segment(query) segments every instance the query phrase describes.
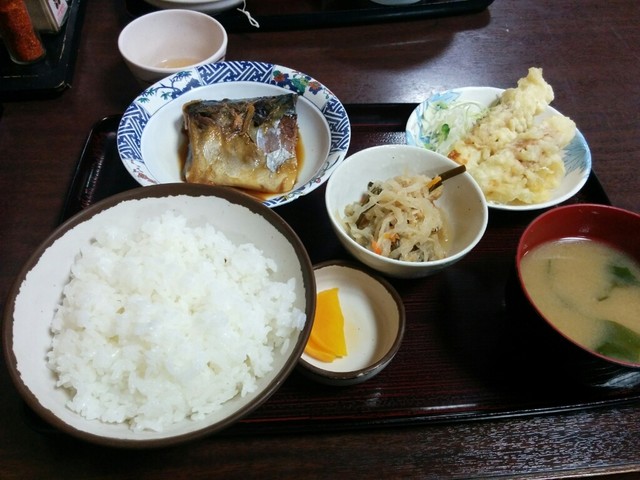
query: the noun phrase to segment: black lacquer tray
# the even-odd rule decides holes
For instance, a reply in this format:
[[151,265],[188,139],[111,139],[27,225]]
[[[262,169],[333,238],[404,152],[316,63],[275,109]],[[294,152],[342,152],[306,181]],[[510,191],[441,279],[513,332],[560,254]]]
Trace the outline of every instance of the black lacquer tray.
[[[369,0],[274,0],[266,2],[247,2],[246,9],[259,24],[259,28],[252,26],[248,21],[246,16],[235,7],[218,13],[212,13],[225,27],[230,32],[299,30],[328,27],[335,27],[436,17],[474,13],[485,10],[494,0],[422,0],[408,5],[388,6],[374,3]],[[126,0],[126,8],[132,16],[139,16],[157,9],[143,0]]]
[[[543,414],[640,401],[640,372],[616,367],[606,368],[558,344],[544,331],[532,335],[529,326],[537,320],[522,297],[514,273],[514,257],[519,236],[531,220],[541,212],[512,212],[491,210],[486,234],[476,248],[460,262],[434,276],[416,280],[389,279],[403,298],[407,317],[406,333],[400,351],[390,365],[376,377],[362,384],[348,387],[330,387],[317,384],[296,370],[269,400],[251,415],[227,430],[224,434],[271,433],[367,428],[389,425],[409,425]],[[116,138],[120,116],[110,116],[99,121],[90,132],[78,163],[60,220],[65,219],[92,204],[115,193],[139,186],[124,168],[117,153]],[[305,245],[313,262],[350,258],[331,231],[324,205],[324,186],[303,197],[275,209],[296,231]],[[404,125],[415,104],[346,104],[352,126],[352,138],[349,154],[370,146],[388,143],[404,143]],[[583,189],[566,203],[587,202],[609,204],[608,197],[593,172]]]

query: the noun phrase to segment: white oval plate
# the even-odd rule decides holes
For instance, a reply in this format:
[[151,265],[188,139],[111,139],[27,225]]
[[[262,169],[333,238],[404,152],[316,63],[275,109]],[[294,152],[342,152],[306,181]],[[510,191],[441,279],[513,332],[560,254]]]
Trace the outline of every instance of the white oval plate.
[[[520,211],[543,209],[560,203],[575,195],[585,184],[590,174],[592,162],[590,150],[582,133],[576,129],[576,135],[569,145],[564,149],[565,176],[560,185],[549,200],[542,203],[523,205],[516,205],[502,204],[488,201],[488,206],[493,209]],[[424,135],[423,131],[428,131],[428,118],[423,118],[430,105],[436,102],[450,106],[464,102],[475,102],[484,107],[488,107],[498,99],[504,89],[489,87],[463,87],[434,94],[429,98],[418,105],[409,117],[406,127],[406,140],[408,144],[430,149],[437,149],[437,141]],[[557,110],[550,106],[539,117],[561,114]],[[453,126],[449,135],[457,135]]]
[[297,106],[298,123],[304,151],[304,159],[296,182],[292,190],[283,194],[270,196],[262,200],[265,205],[273,207],[288,203],[322,185],[345,156],[349,147],[351,130],[348,116],[341,102],[323,85],[306,74],[281,66],[260,62],[235,61],[215,63],[194,67],[165,78],[143,91],[126,110],[119,125],[117,136],[117,148],[125,168],[143,186],[155,184],[184,182],[180,171],[180,146],[186,140],[182,132],[182,105],[190,100],[199,99],[247,98],[267,95],[275,95],[292,91],[299,94]]

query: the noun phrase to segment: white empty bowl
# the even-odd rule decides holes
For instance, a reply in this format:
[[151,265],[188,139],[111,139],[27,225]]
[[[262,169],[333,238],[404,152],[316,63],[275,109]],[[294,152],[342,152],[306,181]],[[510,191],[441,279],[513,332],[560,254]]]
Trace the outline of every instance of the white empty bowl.
[[386,275],[403,278],[414,278],[428,276],[457,262],[473,249],[483,236],[488,222],[488,209],[486,200],[478,185],[467,171],[445,181],[443,194],[435,203],[444,214],[449,230],[449,242],[447,255],[444,259],[422,262],[400,261],[379,255],[357,243],[346,231],[342,222],[345,207],[354,202],[358,202],[366,191],[369,182],[389,179],[399,175],[412,175],[421,174],[433,177],[459,165],[454,161],[434,152],[416,146],[400,145],[383,145],[362,150],[348,157],[334,172],[327,183],[325,202],[332,227],[338,238],[347,251],[357,259],[372,268]]
[[136,79],[144,86],[150,85],[161,79],[185,69],[199,65],[224,60],[228,41],[227,33],[222,25],[209,15],[197,11],[182,9],[171,9],[150,13],[137,18],[127,25],[120,34],[118,41],[118,48],[128,67]]

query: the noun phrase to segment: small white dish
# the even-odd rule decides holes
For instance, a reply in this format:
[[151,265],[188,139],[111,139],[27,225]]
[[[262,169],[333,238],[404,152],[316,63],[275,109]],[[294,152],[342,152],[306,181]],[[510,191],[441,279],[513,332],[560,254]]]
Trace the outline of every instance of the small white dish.
[[144,0],[149,4],[161,9],[184,9],[197,11],[209,14],[222,12],[241,4],[243,0],[211,0],[207,1],[197,0]]
[[381,372],[393,359],[400,347],[405,329],[405,310],[401,298],[394,288],[384,279],[366,272],[361,268],[348,262],[326,262],[314,266],[317,293],[337,286],[341,308],[345,321],[345,336],[348,354],[329,363],[317,360],[303,352],[299,362],[302,372],[309,377],[321,383],[336,386],[357,384],[366,381]]
[[303,73],[281,66],[262,62],[232,61],[203,65],[177,73],[154,84],[137,97],[124,113],[117,132],[117,145],[122,162],[131,175],[143,186],[164,183],[183,182],[181,170],[180,152],[186,139],[182,131],[182,105],[190,100],[203,99],[245,98],[294,92],[299,94],[297,106],[299,131],[304,151],[301,171],[292,190],[286,193],[260,197],[265,205],[273,207],[288,203],[311,192],[324,183],[345,157],[350,141],[351,129],[346,111],[335,95],[318,81]]
[[[437,103],[450,107],[456,104],[466,102],[475,102],[482,107],[488,107],[496,101],[505,89],[490,87],[463,87],[436,93],[418,105],[409,117],[406,127],[406,144],[431,149],[438,148],[438,141],[423,134],[431,129],[429,123],[430,117],[426,113],[431,105]],[[565,176],[560,185],[547,202],[525,205],[513,205],[488,202],[489,208],[500,210],[523,211],[543,209],[560,203],[575,195],[585,184],[591,171],[591,152],[582,133],[578,129],[574,138],[564,151]],[[557,110],[550,106],[539,117],[561,114]],[[456,135],[456,126],[451,126],[450,137]]]
[[118,39],[118,48],[129,69],[140,84],[146,87],[165,77],[190,67],[224,60],[227,51],[228,37],[222,24],[209,15],[197,11],[178,9],[172,9],[153,12],[139,17],[130,22],[121,32]]

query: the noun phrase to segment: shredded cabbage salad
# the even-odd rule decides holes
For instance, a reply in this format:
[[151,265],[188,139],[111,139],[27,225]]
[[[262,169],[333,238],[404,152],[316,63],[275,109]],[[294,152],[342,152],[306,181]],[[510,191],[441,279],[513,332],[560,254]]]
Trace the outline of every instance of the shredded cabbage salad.
[[475,123],[487,113],[488,108],[475,101],[449,102],[445,100],[436,100],[429,103],[422,113],[420,120],[420,138],[425,148],[447,155],[455,142],[468,133]]

